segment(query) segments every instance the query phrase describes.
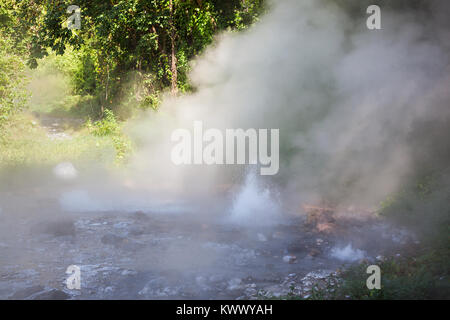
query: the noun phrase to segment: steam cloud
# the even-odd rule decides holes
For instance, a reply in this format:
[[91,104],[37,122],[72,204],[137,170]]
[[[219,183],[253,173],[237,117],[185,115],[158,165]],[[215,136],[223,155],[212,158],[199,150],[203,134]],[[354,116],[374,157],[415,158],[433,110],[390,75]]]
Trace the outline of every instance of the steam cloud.
[[[180,195],[209,192],[221,186],[244,182],[243,168],[235,166],[174,166],[170,160],[170,133],[177,128],[192,129],[193,120],[201,120],[208,128],[280,128],[280,171],[277,176],[260,178],[262,183],[276,187],[284,197],[284,203],[298,204],[302,201],[317,201],[325,199],[341,203],[375,204],[397,188],[412,171],[429,163],[432,156],[434,163],[450,158],[446,142],[449,131],[446,124],[450,118],[449,68],[450,30],[448,20],[449,4],[444,1],[430,1],[424,10],[413,10],[407,5],[392,6],[380,4],[382,12],[382,30],[368,30],[366,26],[367,15],[365,1],[285,0],[270,2],[270,10],[254,27],[243,33],[224,34],[193,65],[191,78],[197,92],[178,99],[167,98],[158,114],[152,114],[143,120],[135,133],[143,147],[133,162],[134,184],[157,186],[157,190],[170,190]],[[438,149],[442,151],[439,158],[435,156]]]

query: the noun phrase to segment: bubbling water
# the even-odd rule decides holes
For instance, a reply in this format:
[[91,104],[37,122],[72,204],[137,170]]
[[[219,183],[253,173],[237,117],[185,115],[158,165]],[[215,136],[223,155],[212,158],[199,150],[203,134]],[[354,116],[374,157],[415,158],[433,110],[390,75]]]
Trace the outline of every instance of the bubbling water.
[[241,188],[236,196],[234,197],[230,212],[229,219],[230,222],[236,224],[250,227],[253,226],[257,227],[274,225],[280,223],[281,217],[281,208],[277,193],[261,184],[255,171],[250,171],[247,175],[244,185]]
[[359,249],[353,248],[352,244],[350,243],[344,247],[337,247],[337,246],[332,249],[331,254],[332,257],[342,261],[346,261],[353,262],[360,260],[366,257],[366,253],[363,251]]

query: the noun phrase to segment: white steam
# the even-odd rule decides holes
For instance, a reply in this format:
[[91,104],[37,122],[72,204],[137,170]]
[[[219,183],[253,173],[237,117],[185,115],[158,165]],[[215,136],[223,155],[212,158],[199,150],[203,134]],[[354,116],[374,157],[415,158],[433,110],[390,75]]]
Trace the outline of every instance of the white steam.
[[[130,166],[124,183],[134,190],[146,190],[146,201],[159,194],[177,201],[195,199],[209,207],[213,195],[220,199],[228,198],[230,190],[241,190],[230,204],[232,217],[251,220],[255,217],[275,223],[279,208],[271,193],[257,184],[276,186],[283,208],[288,202],[296,211],[303,201],[313,202],[325,199],[343,204],[374,205],[397,189],[423,155],[422,146],[430,143],[418,124],[424,119],[450,119],[450,91],[449,26],[441,13],[447,5],[433,0],[428,19],[419,21],[417,12],[394,10],[382,6],[382,30],[367,30],[365,8],[359,1],[297,0],[271,1],[271,10],[246,32],[224,34],[194,62],[190,77],[196,89],[194,93],[177,98],[167,97],[158,112],[153,112],[130,126],[130,132],[140,147]],[[246,168],[241,165],[174,165],[171,160],[173,130],[180,128],[191,130],[195,120],[202,121],[205,127],[220,129],[280,129],[280,171],[275,177],[245,177]],[[410,137],[413,132],[424,138],[422,145]],[[348,8],[360,5],[360,12]],[[273,211],[275,216],[267,217],[267,211]],[[142,203],[135,200],[125,202]]]
[[352,244],[349,244],[343,247],[334,247],[331,251],[331,255],[332,257],[342,261],[346,261],[351,262],[358,261],[362,259],[366,256],[365,252],[359,249],[357,249],[353,248]]
[[269,188],[262,186],[258,183],[258,178],[255,172],[250,172],[247,176],[244,184],[241,189],[234,198],[229,218],[230,222],[251,227],[254,226],[266,226],[271,225],[280,220],[281,209],[277,198]]
[[134,132],[144,147],[133,162],[132,170],[136,184],[173,192],[179,196],[195,193],[206,194],[217,191],[221,185],[242,183],[244,168],[240,166],[176,166],[170,161],[171,133],[176,128],[192,129],[193,121],[200,120],[209,128],[271,128],[280,129],[280,173],[271,180],[278,184],[280,193],[298,204],[302,200],[330,198],[335,201],[368,204],[376,203],[395,190],[413,168],[415,159],[412,152],[419,147],[409,138],[417,123],[426,115],[433,114],[437,117],[450,117],[450,109],[440,107],[450,100],[448,71],[449,67],[448,42],[441,41],[448,32],[436,15],[439,10],[431,12],[432,17],[426,23],[418,24],[412,12],[394,11],[383,7],[382,30],[368,30],[365,23],[367,16],[363,7],[358,16],[331,1],[301,0],[272,1],[270,12],[245,33],[226,33],[194,63],[191,78],[196,89],[195,93],[177,99],[167,98],[158,114],[150,114]]
[[65,180],[70,180],[74,179],[78,176],[78,172],[72,163],[68,162],[62,162],[55,166],[53,170],[54,175],[59,178]]

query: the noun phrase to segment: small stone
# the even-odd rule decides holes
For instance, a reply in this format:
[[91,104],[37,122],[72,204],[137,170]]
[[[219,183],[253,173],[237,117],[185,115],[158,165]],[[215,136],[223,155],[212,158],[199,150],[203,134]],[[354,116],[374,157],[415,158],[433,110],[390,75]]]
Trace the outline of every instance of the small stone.
[[106,234],[101,238],[101,242],[104,244],[112,245],[114,246],[118,246],[123,244],[125,240],[125,238],[112,234]]
[[242,280],[238,278],[235,278],[228,281],[228,290],[233,290],[240,289],[241,287]]
[[294,264],[297,259],[297,257],[292,255],[287,255],[283,257],[283,261],[287,263]]
[[114,228],[118,229],[127,228],[129,224],[130,223],[126,222],[122,221],[123,222],[118,222],[113,225]]
[[144,228],[140,227],[133,227],[131,228],[130,228],[128,233],[133,236],[139,236],[144,234],[145,232]]
[[50,289],[50,290],[40,293],[39,293],[32,298],[34,300],[66,300],[70,298],[71,296],[68,294],[60,290],[56,289]]
[[258,233],[257,236],[259,241],[263,242],[267,241],[267,239],[262,233]]
[[143,211],[138,211],[134,213],[134,218],[138,220],[143,220],[141,221],[149,220],[148,214],[147,216]]
[[113,288],[110,286],[107,287],[103,289],[104,293],[109,293],[113,291]]
[[58,221],[53,221],[46,223],[41,223],[37,225],[32,227],[32,232],[42,233],[51,235],[56,237],[67,236],[75,236],[76,232],[75,225],[73,221],[69,220],[62,220]]
[[308,254],[312,257],[315,257],[319,255],[320,253],[320,251],[316,249],[311,249]]

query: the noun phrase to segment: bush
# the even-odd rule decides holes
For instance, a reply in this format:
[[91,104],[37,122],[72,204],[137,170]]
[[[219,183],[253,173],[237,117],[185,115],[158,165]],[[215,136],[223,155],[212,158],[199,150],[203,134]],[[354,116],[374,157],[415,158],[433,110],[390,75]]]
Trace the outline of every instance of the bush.
[[25,89],[26,80],[24,72],[25,70],[25,64],[21,57],[15,54],[13,50],[11,41],[0,32],[0,125],[13,114],[23,108],[26,104],[28,95]]
[[118,123],[114,114],[111,110],[106,109],[104,112],[104,116],[103,119],[97,121],[92,124],[91,120],[89,119],[86,126],[94,136],[101,136],[116,135],[120,134],[120,126]]
[[124,162],[131,153],[132,149],[131,141],[124,135],[122,133],[120,124],[118,123],[114,114],[111,110],[105,110],[104,114],[104,118],[93,123],[90,119],[87,121],[86,126],[92,135],[102,137],[107,136],[111,136],[112,141],[116,152],[116,163]]

